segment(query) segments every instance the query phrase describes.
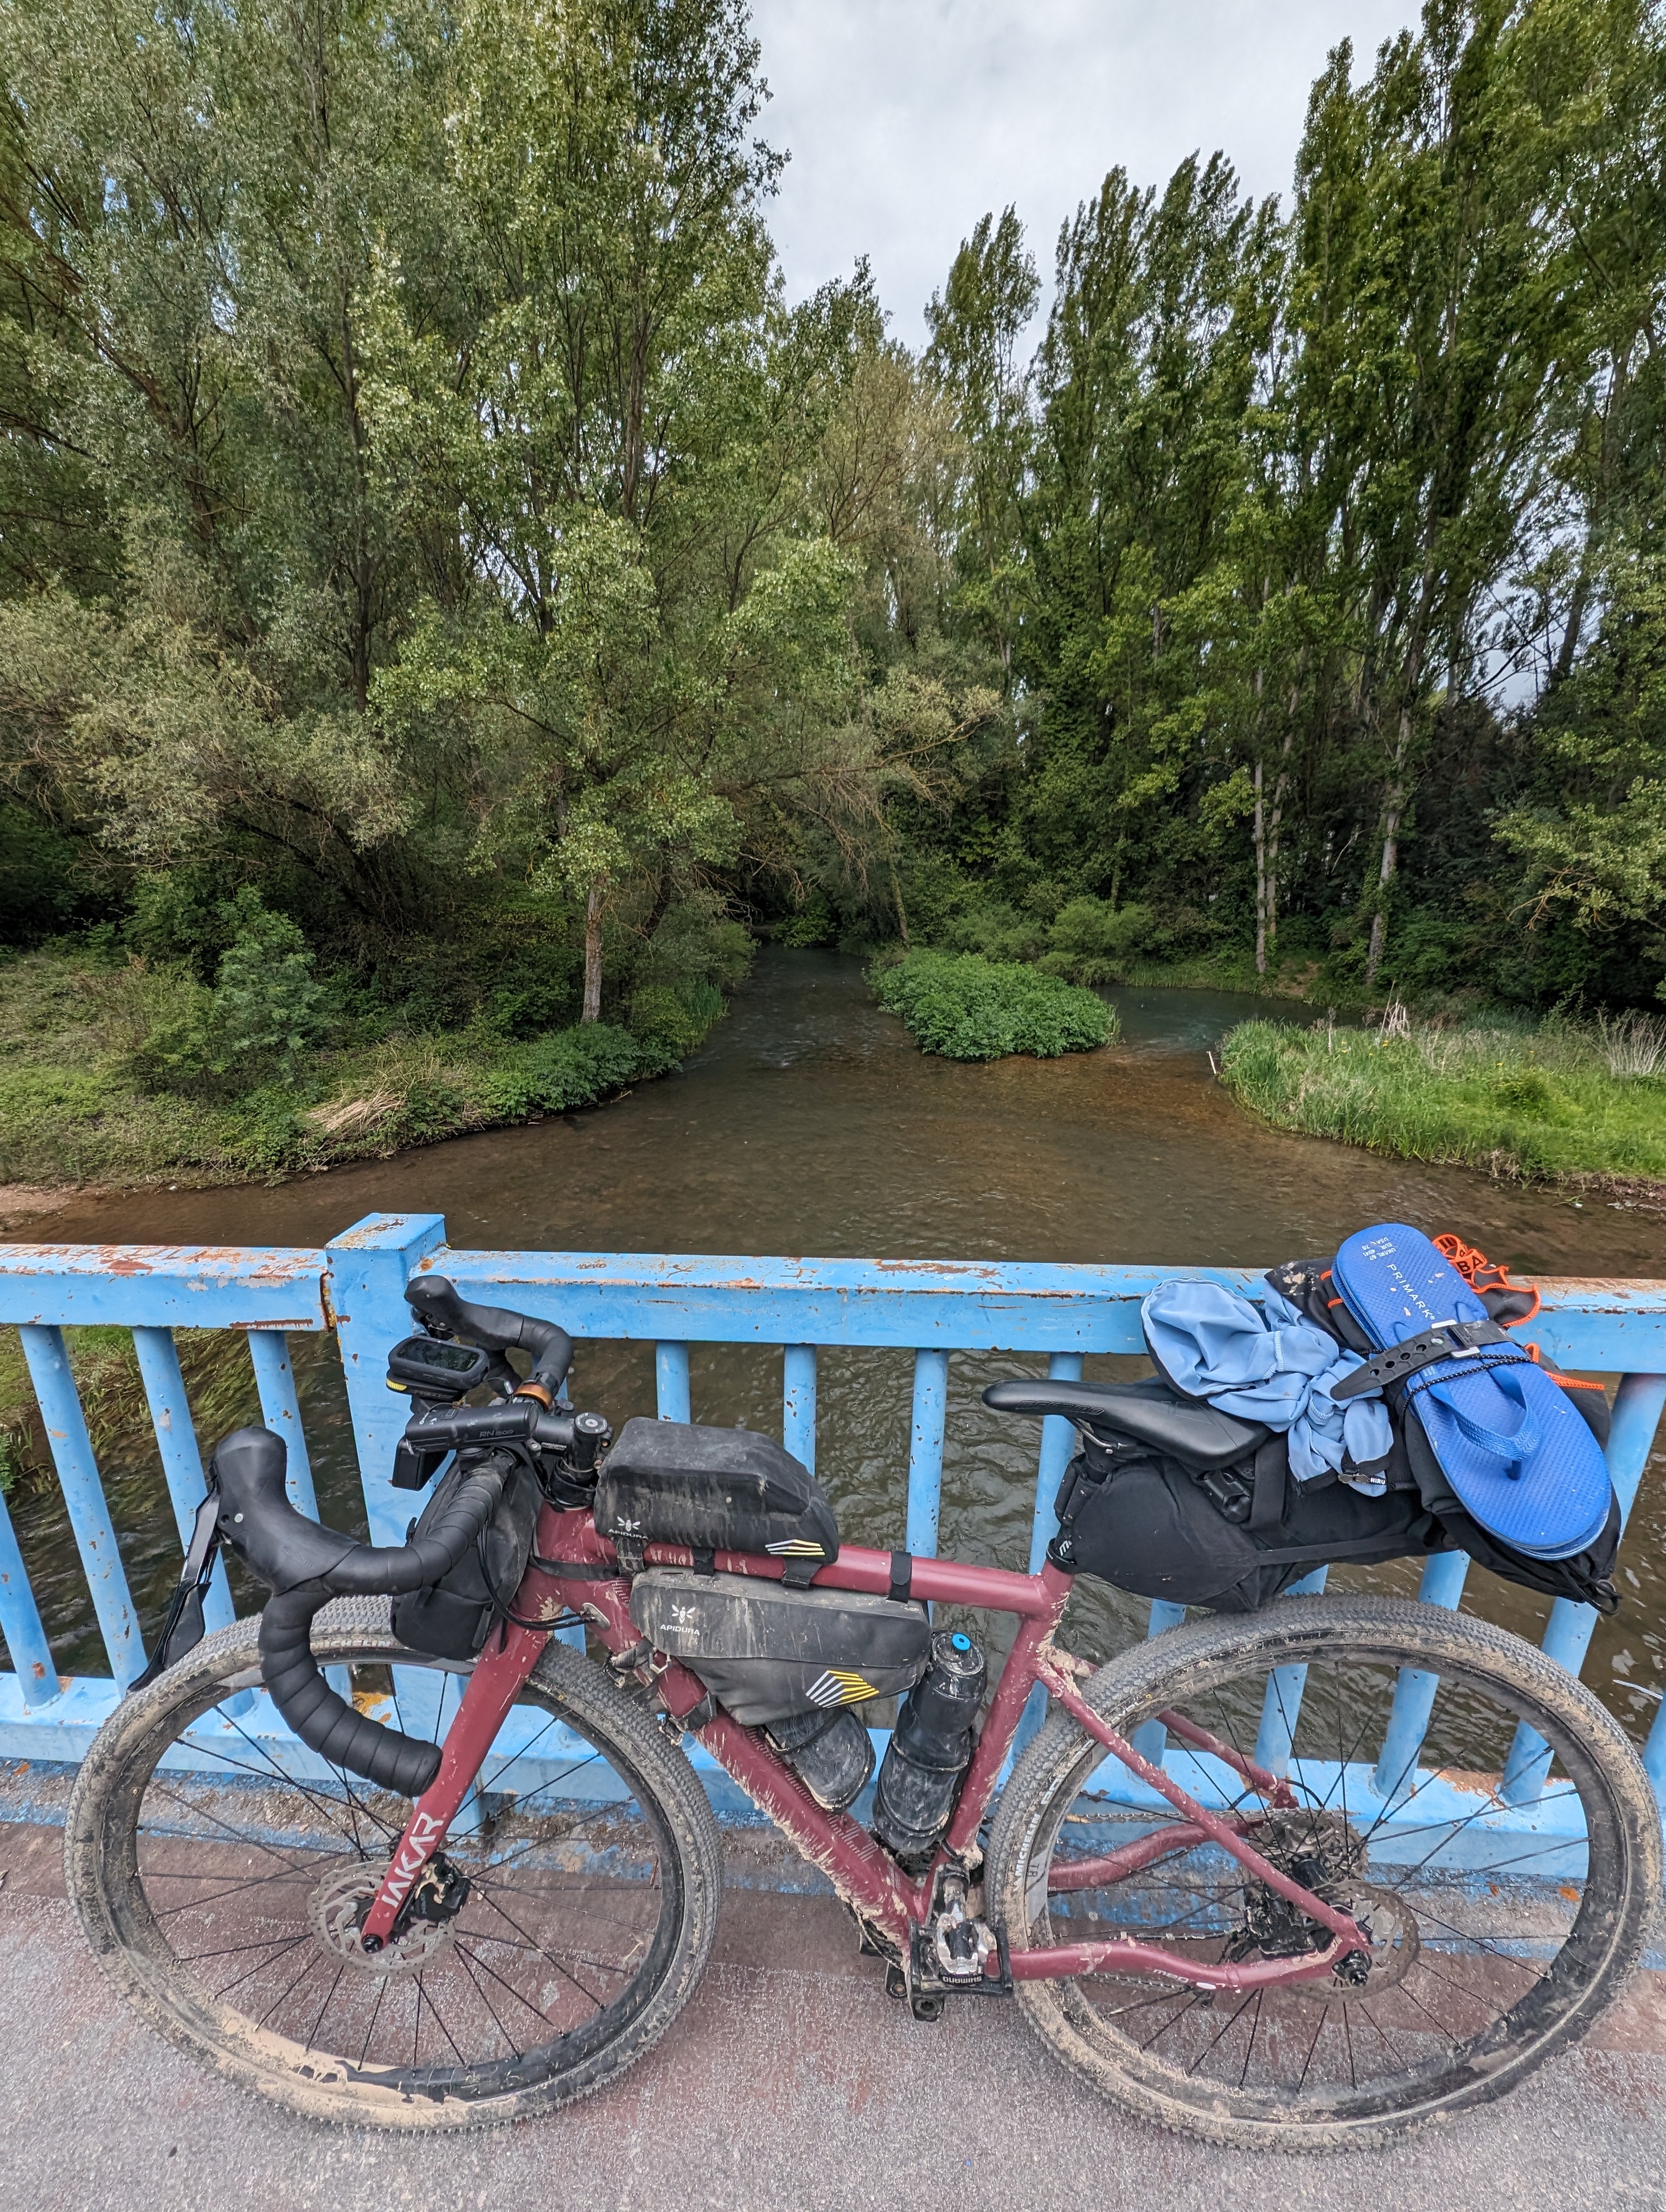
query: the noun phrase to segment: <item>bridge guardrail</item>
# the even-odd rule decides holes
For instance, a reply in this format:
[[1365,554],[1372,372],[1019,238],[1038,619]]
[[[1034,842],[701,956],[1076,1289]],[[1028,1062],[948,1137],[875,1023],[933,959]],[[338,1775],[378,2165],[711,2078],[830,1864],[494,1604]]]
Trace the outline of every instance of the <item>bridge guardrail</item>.
[[[653,1342],[660,1417],[690,1419],[690,1346],[745,1343],[782,1351],[782,1442],[814,1467],[818,1351],[830,1346],[914,1351],[906,1547],[921,1556],[937,1552],[950,1358],[956,1352],[1045,1354],[1054,1377],[1075,1379],[1089,1353],[1140,1353],[1140,1299],[1176,1271],[1253,1290],[1255,1270],[489,1251],[448,1248],[441,1215],[373,1214],[319,1249],[16,1243],[0,1247],[0,1322],[18,1327],[111,1669],[108,1677],[59,1677],[9,1515],[0,1502],[0,1628],[12,1665],[0,1678],[0,1757],[73,1763],[143,1662],[143,1639],[64,1341],[64,1327],[97,1323],[131,1329],[182,1545],[203,1491],[202,1462],[173,1340],[179,1328],[246,1333],[264,1419],[289,1442],[289,1494],[302,1511],[318,1512],[287,1342],[289,1334],[334,1331],[340,1348],[370,1534],[378,1544],[402,1541],[411,1500],[388,1480],[406,1407],[384,1388],[386,1350],[410,1328],[403,1286],[418,1269],[447,1273],[465,1294],[558,1320],[578,1339]],[[1666,1400],[1666,1283],[1568,1279],[1541,1283],[1542,1310],[1524,1334],[1566,1367],[1620,1376],[1608,1462],[1624,1511],[1630,1512]],[[1402,1675],[1384,1746],[1360,1767],[1359,1789],[1408,1771],[1434,1696],[1430,1677]],[[1036,1473],[1030,1567],[1037,1569],[1054,1528],[1050,1504],[1073,1442],[1068,1423],[1043,1422]],[[1523,1733],[1505,1763],[1501,1794],[1531,1828],[1546,1763],[1539,1740]],[[1591,1608],[1557,1601],[1542,1640],[1545,1650],[1577,1674],[1596,1625]],[[245,1726],[301,1771],[313,1757],[288,1737],[262,1693],[249,1693]],[[1454,1553],[1430,1559],[1420,1588],[1426,1601],[1453,1607],[1462,1596],[1468,1560]],[[1657,1794],[1666,1794],[1666,1703],[1644,1748]],[[222,1568],[205,1611],[211,1629],[233,1617]],[[1180,1607],[1153,1603],[1149,1633],[1175,1625]],[[1270,1735],[1257,1754],[1277,1759]]]

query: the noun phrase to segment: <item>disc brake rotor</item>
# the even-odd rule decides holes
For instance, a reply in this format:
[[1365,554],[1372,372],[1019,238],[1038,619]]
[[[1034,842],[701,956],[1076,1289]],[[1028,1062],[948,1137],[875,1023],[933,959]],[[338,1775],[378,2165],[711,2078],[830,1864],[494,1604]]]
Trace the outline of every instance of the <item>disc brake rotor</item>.
[[313,1891],[308,1913],[315,1932],[326,1951],[379,1979],[416,1974],[439,1959],[454,1941],[455,1916],[436,1920],[413,1918],[379,1951],[367,1954],[362,1943],[362,1923],[386,1869],[369,1861],[355,1861],[325,1875]]

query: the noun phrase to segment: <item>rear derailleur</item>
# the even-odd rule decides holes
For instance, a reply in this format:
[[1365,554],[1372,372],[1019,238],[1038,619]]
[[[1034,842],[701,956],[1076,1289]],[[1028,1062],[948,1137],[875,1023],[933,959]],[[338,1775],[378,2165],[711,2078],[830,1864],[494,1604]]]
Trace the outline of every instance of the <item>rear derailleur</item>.
[[[1371,1948],[1351,1951],[1333,1963],[1330,1980],[1302,1984],[1304,1994],[1334,2002],[1379,1992],[1404,1978],[1420,1948],[1415,1915],[1402,1899],[1366,1881],[1365,1844],[1345,1818],[1336,1814],[1304,1810],[1272,1812],[1250,1831],[1248,1838],[1268,1862],[1322,1902],[1353,1917]],[[1227,1942],[1225,1958],[1235,1964],[1249,1958],[1294,1959],[1322,1952],[1335,1940],[1332,1929],[1260,1881],[1251,1881],[1243,1889],[1243,1921]]]

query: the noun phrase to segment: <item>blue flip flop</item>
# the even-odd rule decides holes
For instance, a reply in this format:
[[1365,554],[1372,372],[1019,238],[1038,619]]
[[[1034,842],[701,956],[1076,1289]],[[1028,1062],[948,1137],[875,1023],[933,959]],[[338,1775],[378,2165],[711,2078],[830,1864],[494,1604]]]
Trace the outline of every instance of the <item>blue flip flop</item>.
[[[1434,1455],[1463,1509],[1485,1528],[1526,1556],[1550,1560],[1572,1557],[1596,1543],[1607,1521],[1613,1495],[1606,1463],[1594,1435],[1547,1373],[1507,1345],[1461,1350],[1454,1335],[1455,1356],[1418,1366],[1406,1382],[1406,1405],[1416,1412]],[[1423,1233],[1403,1224],[1382,1224],[1358,1232],[1341,1244],[1334,1264],[1332,1282],[1379,1352],[1451,1325],[1489,1322],[1482,1301]]]

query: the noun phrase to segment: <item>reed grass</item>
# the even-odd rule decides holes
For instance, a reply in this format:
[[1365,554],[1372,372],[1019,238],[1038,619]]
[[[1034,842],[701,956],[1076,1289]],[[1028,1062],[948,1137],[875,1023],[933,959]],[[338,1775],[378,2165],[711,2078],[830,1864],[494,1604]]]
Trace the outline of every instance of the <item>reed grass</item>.
[[1666,1033],[1655,1043],[1656,1018],[1646,1015],[1590,1024],[1553,1018],[1535,1026],[1449,1028],[1417,1024],[1402,1014],[1373,1030],[1302,1029],[1258,1020],[1241,1024],[1227,1036],[1221,1050],[1221,1079],[1244,1106],[1278,1125],[1415,1159],[1473,1164],[1510,1179],[1598,1182],[1666,1182]]

